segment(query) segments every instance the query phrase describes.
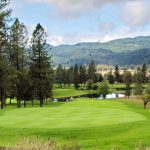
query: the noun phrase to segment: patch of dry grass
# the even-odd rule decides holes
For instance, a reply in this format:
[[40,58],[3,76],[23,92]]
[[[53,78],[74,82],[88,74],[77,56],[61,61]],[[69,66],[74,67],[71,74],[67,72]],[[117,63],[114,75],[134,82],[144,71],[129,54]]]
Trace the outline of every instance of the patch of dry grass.
[[37,139],[33,140],[23,139],[23,141],[17,144],[12,148],[8,148],[6,147],[0,148],[0,150],[80,150],[80,148],[74,140],[72,143],[64,145],[65,146],[58,146],[56,142],[53,140],[48,140],[47,142],[41,141],[43,140]]

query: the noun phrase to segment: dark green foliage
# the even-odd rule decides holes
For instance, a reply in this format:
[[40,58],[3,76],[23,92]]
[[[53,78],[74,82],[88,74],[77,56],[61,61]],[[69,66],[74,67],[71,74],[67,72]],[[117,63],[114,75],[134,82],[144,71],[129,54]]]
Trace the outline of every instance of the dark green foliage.
[[98,88],[98,84],[94,83],[92,85],[92,90],[97,90]]
[[110,71],[107,76],[107,79],[110,84],[114,84],[115,80],[114,79],[114,75],[113,77],[112,71]]
[[45,45],[46,41],[46,32],[45,32],[43,27],[39,24],[36,27],[36,28],[33,33],[31,43],[32,43],[31,47],[30,60],[30,75],[32,84],[33,96],[34,99],[38,99],[40,102],[40,106],[42,107],[44,100],[48,98],[51,98],[52,84],[52,76],[51,57],[48,57],[48,56]]
[[123,83],[127,84],[131,84],[132,82],[132,75],[130,71],[125,71],[123,75]]
[[63,69],[61,65],[60,64],[56,70],[56,75],[55,80],[57,84],[61,87],[62,87],[63,81],[63,77],[64,79],[63,74]]
[[131,85],[128,83],[127,82],[125,89],[125,95],[129,98],[131,94],[131,89],[132,91]]
[[75,64],[74,69],[73,80],[74,86],[77,90],[79,87],[80,80],[79,75],[79,71],[78,66],[79,65]]
[[86,82],[86,89],[89,90],[89,94],[92,89],[93,81],[94,80],[90,79]]
[[73,67],[70,67],[67,71],[67,82],[68,86],[73,83],[73,75],[74,71]]
[[17,100],[17,106],[20,107],[21,105],[21,101],[24,101],[24,107],[26,107],[26,101],[32,100],[32,106],[33,104],[33,99],[37,99],[40,100],[40,106],[42,106],[44,100],[52,97],[52,88],[53,72],[51,64],[51,56],[50,58],[45,50],[46,48],[46,34],[44,30],[40,24],[37,25],[36,29],[33,34],[33,37],[31,42],[32,46],[30,50],[30,61],[29,59],[28,42],[26,26],[17,19],[14,20],[14,22],[10,22],[10,15],[11,11],[7,9],[8,3],[9,5],[9,0],[0,0],[0,103],[2,110],[5,105],[6,107],[6,102],[5,102],[8,97],[10,98],[10,102],[11,104],[11,99],[16,98]]
[[148,69],[145,63],[144,63],[141,70],[142,74],[142,83],[147,83],[148,82],[147,73],[147,69]]
[[129,99],[129,97],[131,94],[131,90],[132,90],[131,86],[132,80],[132,76],[131,72],[125,70],[123,76],[123,82],[124,82],[126,86],[125,87],[125,94]]
[[84,87],[87,79],[87,75],[86,71],[87,73],[86,68],[87,67],[80,65],[79,72],[80,83],[81,85],[84,84]]
[[99,84],[98,89],[97,91],[98,93],[99,94],[102,96],[104,97],[102,98],[106,98],[106,95],[109,94],[110,90],[109,92],[109,83],[105,80],[104,80]]
[[136,84],[135,82],[134,93],[135,95],[139,95],[138,96],[143,94],[143,87],[141,83],[137,82]]
[[24,83],[26,72],[26,66],[27,62],[26,55],[27,57],[25,46],[26,48],[27,42],[27,34],[26,27],[17,19],[16,19],[13,24],[11,28],[10,43],[10,48],[9,59],[11,67],[14,69],[14,74],[12,82],[13,90],[12,95],[13,93],[12,97],[16,97],[17,99],[17,107],[21,107],[21,100],[23,100],[24,94],[23,96],[24,90]]
[[98,75],[98,82],[102,82],[104,79],[101,73],[96,75]]
[[139,67],[135,73],[134,72],[133,81],[136,83],[142,83],[142,79],[143,81],[142,76],[142,72],[140,68]]
[[114,74],[115,82],[119,83],[121,80],[121,76],[119,72],[119,68],[118,65],[116,65]]
[[95,60],[92,60],[88,68],[88,79],[92,79],[94,83],[98,82],[98,78],[96,72],[96,65],[94,61]]
[[62,83],[63,82],[64,87],[66,87],[66,85],[68,82],[68,78],[67,69],[64,67],[62,71],[62,76],[63,74],[62,78],[63,77]]
[[9,70],[7,53],[9,48],[8,39],[8,20],[10,15],[10,11],[8,10],[7,9],[7,5],[9,4],[9,0],[0,0],[0,96],[1,108],[2,110],[5,104],[5,99],[7,98],[9,91],[10,93],[9,84]]

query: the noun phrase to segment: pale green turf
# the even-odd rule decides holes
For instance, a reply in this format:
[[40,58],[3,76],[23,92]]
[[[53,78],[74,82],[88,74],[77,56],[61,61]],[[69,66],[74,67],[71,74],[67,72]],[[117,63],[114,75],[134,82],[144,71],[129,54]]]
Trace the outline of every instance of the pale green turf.
[[[73,96],[77,96],[85,94],[89,94],[89,91],[87,90],[82,90],[78,89],[80,90],[75,90],[75,88],[74,87],[70,87],[68,88],[62,88],[64,89],[59,88],[55,88],[53,91],[53,97],[55,98],[68,97]],[[91,89],[91,94],[93,92]]]
[[6,145],[15,142],[25,136],[26,137],[30,138],[34,136],[39,136],[40,138],[47,139],[50,137],[55,139],[59,144],[64,144],[75,139],[82,149],[87,149],[91,150],[100,149],[110,149],[114,145],[118,145],[124,148],[128,148],[133,146],[138,143],[141,143],[150,145],[150,110],[143,110],[143,106],[135,103],[123,100],[106,100],[102,101],[102,100],[83,99],[79,99],[72,102],[64,103],[51,103],[47,106],[40,108],[36,106],[36,108],[25,108],[18,109],[14,107],[10,106],[4,110],[0,110],[0,146]]

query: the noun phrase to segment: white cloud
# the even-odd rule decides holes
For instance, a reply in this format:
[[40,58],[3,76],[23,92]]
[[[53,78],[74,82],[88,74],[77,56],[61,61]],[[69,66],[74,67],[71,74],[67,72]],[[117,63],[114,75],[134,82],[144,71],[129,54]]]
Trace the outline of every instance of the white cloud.
[[132,1],[126,3],[123,10],[123,18],[126,24],[132,26],[141,26],[146,24],[150,19],[150,2],[145,0],[146,1],[137,0],[139,1],[134,1],[130,2]]
[[109,4],[110,3],[123,2],[130,1],[132,0],[121,0],[123,1],[117,0],[25,0],[23,1],[29,2],[46,3],[51,5],[55,7],[57,11],[58,12],[50,15],[57,16],[58,16],[62,18],[70,18],[79,17],[83,15],[99,9],[105,5]]
[[[70,18],[79,17],[83,15],[87,14],[93,11],[101,9],[104,6],[108,4],[119,4],[121,3],[123,5],[116,5],[116,8],[120,11],[121,20],[119,23],[125,22],[125,27],[120,27],[117,23],[116,21],[116,25],[112,23],[111,24],[107,18],[106,17],[106,22],[102,22],[99,26],[99,28],[100,32],[96,34],[92,33],[88,35],[80,35],[80,33],[73,35],[55,35],[55,33],[49,35],[48,39],[48,43],[53,44],[51,45],[70,44],[75,44],[81,42],[97,42],[99,41],[103,42],[119,38],[132,37],[144,35],[150,35],[150,27],[146,29],[146,26],[150,19],[150,1],[148,0],[22,0],[21,3],[23,2],[27,3],[31,2],[44,3],[48,4],[56,9],[52,15],[58,16],[67,19],[65,18]],[[28,27],[30,31],[32,31],[35,25],[31,25]],[[19,2],[21,1],[19,0],[15,0]]]

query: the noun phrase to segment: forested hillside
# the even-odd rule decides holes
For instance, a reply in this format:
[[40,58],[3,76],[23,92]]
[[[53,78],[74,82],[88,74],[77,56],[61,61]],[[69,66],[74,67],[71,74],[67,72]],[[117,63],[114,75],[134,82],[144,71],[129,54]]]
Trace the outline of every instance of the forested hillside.
[[48,50],[51,55],[53,55],[53,61],[55,65],[61,64],[68,65],[72,65],[76,63],[79,64],[85,64],[89,63],[93,58],[98,64],[110,64],[117,65],[115,64],[126,65],[134,65],[142,63],[149,63],[150,54],[150,37],[148,36],[141,36],[139,37],[133,38],[129,38],[114,40],[109,42],[103,43],[95,42],[97,43],[79,43],[75,45],[64,45],[56,46],[48,45]]

